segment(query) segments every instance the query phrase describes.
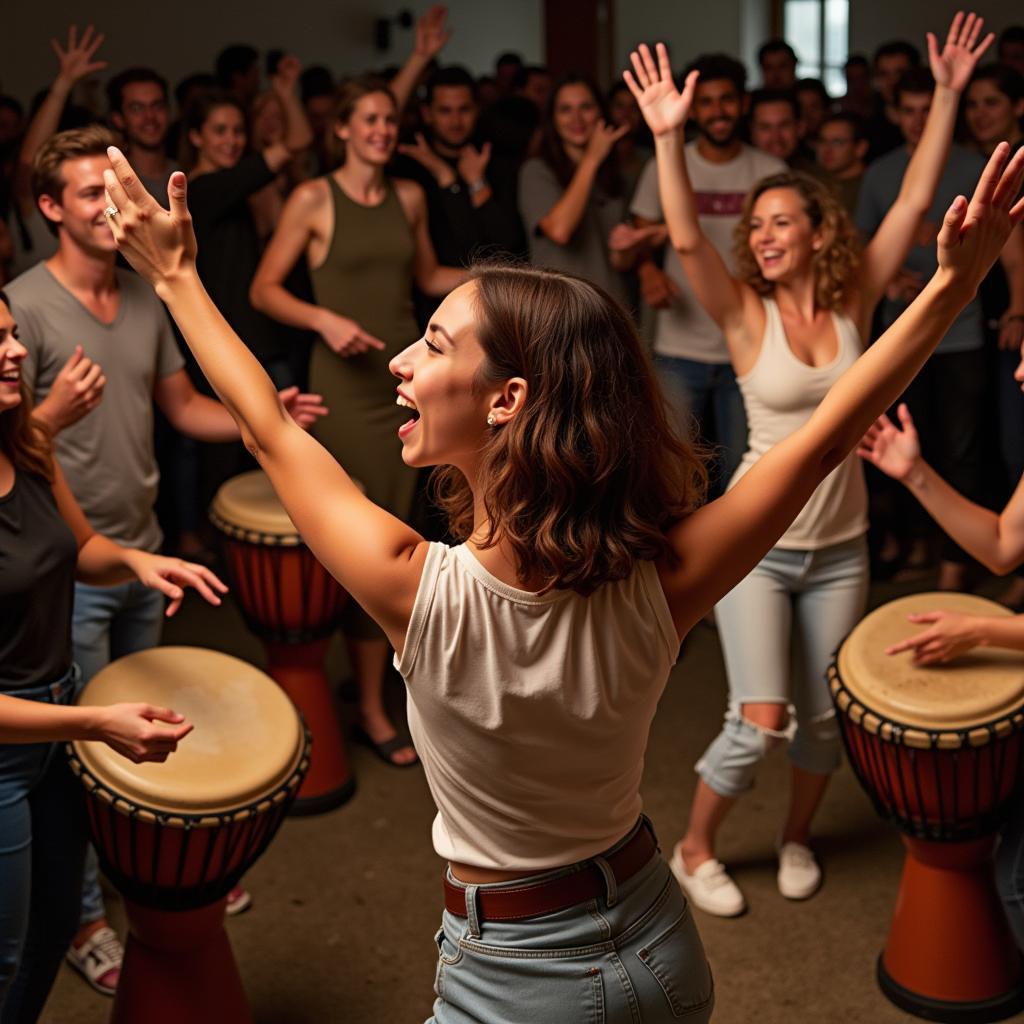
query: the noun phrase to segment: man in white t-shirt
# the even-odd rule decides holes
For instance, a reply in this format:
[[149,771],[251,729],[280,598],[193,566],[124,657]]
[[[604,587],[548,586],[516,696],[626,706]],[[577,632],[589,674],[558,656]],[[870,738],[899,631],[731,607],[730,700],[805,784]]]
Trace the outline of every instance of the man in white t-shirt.
[[[660,380],[681,424],[696,420],[702,439],[720,445],[721,461],[714,488],[723,489],[745,450],[747,437],[746,418],[722,333],[695,299],[676,253],[666,246],[662,269],[652,255],[637,267],[645,300],[657,309],[654,350]],[[738,137],[745,85],[745,70],[737,61],[723,54],[702,55],[686,71],[700,71],[691,115],[699,136],[686,146],[687,169],[696,195],[701,228],[732,268],[733,233],[747,192],[763,177],[787,170],[785,163],[742,143]],[[630,207],[636,224],[643,228],[663,222],[655,162],[652,158],[642,173]]]

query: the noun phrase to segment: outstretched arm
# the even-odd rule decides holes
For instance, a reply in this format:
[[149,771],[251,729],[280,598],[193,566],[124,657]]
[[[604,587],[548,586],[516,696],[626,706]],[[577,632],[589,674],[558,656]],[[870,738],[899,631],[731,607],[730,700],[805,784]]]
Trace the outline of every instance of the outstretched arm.
[[688,280],[702,306],[723,331],[736,363],[735,347],[744,347],[744,286],[732,276],[718,251],[701,230],[695,197],[685,163],[684,128],[692,103],[699,73],[691,71],[680,93],[673,80],[667,49],[663,43],[657,43],[657,65],[648,47],[643,44],[631,56],[634,72],[624,71],[624,78],[654,136],[660,196],[669,238],[681,261]]
[[1012,571],[1024,561],[1024,478],[1020,481],[1002,513],[998,514],[969,500],[950,485],[922,458],[916,429],[907,406],[901,403],[898,413],[902,429],[898,429],[884,413],[865,433],[857,453],[888,475],[904,484],[950,537],[991,571],[1001,575]]
[[978,61],[994,39],[992,32],[978,42],[985,21],[971,12],[966,17],[959,11],[953,19],[943,50],[939,52],[936,37],[929,31],[927,38],[930,67],[936,83],[925,128],[904,175],[896,201],[889,209],[863,254],[860,276],[860,326],[866,327],[886,287],[902,266],[911,247],[919,224],[934,202],[937,187],[947,160],[955,126],[961,93],[967,85]]
[[62,46],[56,39],[50,39],[50,45],[58,61],[58,72],[46,96],[30,122],[23,140],[13,176],[12,189],[22,215],[27,216],[34,207],[32,188],[32,166],[37,153],[45,142],[57,131],[60,119],[71,92],[79,80],[107,67],[107,62],[93,59],[106,37],[89,25],[79,38],[76,25],[69,28],[66,46]]
[[119,150],[108,151],[114,170],[105,172],[105,184],[118,214],[110,219],[118,245],[137,271],[151,282],[173,316],[202,369],[240,428],[244,442],[266,472],[297,529],[316,556],[381,626],[396,649],[401,651],[426,552],[426,544],[414,530],[368,500],[335,459],[289,417],[266,372],[224,319],[202,286],[195,269],[195,239],[187,206],[185,175],[175,172],[169,184],[170,211],[163,211],[143,187]]
[[776,542],[822,480],[846,458],[875,418],[906,388],[963,307],[972,298],[1016,223],[1024,216],[1024,201],[1012,205],[1024,177],[1024,149],[1007,165],[1009,146],[1001,144],[988,162],[970,204],[959,196],[946,214],[938,239],[939,269],[912,304],[872,347],[836,382],[806,424],[763,456],[733,489],[673,527],[669,537],[680,564],[662,570],[662,579],[680,636],[684,634],[714,603],[740,581]]
[[398,111],[402,111],[408,103],[425,69],[443,48],[452,34],[447,25],[447,7],[435,3],[417,20],[414,48],[408,59],[391,81],[390,87],[397,103]]

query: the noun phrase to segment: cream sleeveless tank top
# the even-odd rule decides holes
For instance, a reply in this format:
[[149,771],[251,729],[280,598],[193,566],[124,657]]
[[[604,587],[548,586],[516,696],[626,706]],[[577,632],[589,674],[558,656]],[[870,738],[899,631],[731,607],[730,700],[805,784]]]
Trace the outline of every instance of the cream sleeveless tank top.
[[[805,424],[830,388],[860,355],[862,348],[859,332],[850,317],[833,312],[832,319],[838,339],[838,354],[829,364],[814,368],[796,357],[789,344],[778,307],[774,299],[765,299],[766,325],[759,356],[752,370],[737,379],[745,405],[749,428],[748,447],[729,485],[733,487],[766,451]],[[850,456],[823,480],[776,546],[792,550],[814,550],[860,537],[868,529],[867,498],[862,468],[855,454]]]
[[622,838],[641,812],[640,784],[650,724],[680,644],[654,563],[640,561],[629,578],[602,586],[587,598],[564,590],[539,594],[514,589],[491,575],[467,547],[430,544],[403,651],[394,663],[407,683],[409,727],[438,810],[431,834],[439,856],[479,867],[533,872],[566,865],[596,855]]

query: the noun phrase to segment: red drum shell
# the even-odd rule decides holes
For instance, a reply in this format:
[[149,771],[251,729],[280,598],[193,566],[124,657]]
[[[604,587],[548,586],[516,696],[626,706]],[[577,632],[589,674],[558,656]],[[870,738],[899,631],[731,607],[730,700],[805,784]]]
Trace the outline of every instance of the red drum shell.
[[327,636],[334,631],[348,595],[305,546],[300,544],[282,546],[279,539],[268,535],[255,540],[242,540],[225,532],[223,546],[234,595],[251,630],[257,635],[276,642],[307,642]]

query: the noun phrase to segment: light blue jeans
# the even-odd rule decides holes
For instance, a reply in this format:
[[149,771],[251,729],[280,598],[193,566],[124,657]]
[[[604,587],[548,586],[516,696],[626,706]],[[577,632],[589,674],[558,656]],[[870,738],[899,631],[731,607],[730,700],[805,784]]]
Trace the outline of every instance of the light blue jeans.
[[[165,600],[162,594],[134,581],[110,587],[100,587],[76,582],[72,627],[74,659],[82,670],[82,686],[110,662],[131,653],[156,647],[160,641]],[[105,917],[105,909],[98,877],[98,864],[95,850],[89,844],[86,859],[82,895],[81,924],[85,925]]]
[[[81,786],[71,773],[60,744],[53,743],[0,744],[0,1023],[5,1024],[32,1024],[42,1010],[60,964],[77,927],[86,836],[85,812]],[[71,704],[75,686],[72,674],[53,684],[15,691],[17,697],[55,704]]]
[[698,440],[714,446],[716,451],[715,463],[711,468],[711,496],[722,493],[734,473],[747,446],[748,432],[745,408],[732,366],[728,363],[713,364],[655,353],[654,359],[657,376],[673,413],[678,432],[689,437],[696,425]]
[[[604,896],[555,913],[517,921],[480,921],[445,913],[436,939],[440,952],[435,981],[436,1000],[428,1024],[652,1024],[677,1021],[702,1024],[710,1020],[714,1000],[713,981],[690,908],[660,854],[655,854],[645,867],[617,888],[613,880]],[[473,901],[470,889],[488,890],[519,883],[467,887],[467,905]],[[575,869],[567,868],[534,879],[559,876]]]
[[[772,549],[750,574],[715,606],[729,686],[729,699],[724,728],[695,766],[705,783],[719,795],[736,798],[751,787],[758,763],[772,743],[788,739],[791,763],[808,772],[828,775],[840,762],[841,740],[825,675],[833,653],[864,613],[869,581],[869,565],[866,539],[862,537],[815,551]],[[791,722],[785,730],[770,730],[754,724],[742,716],[742,706],[749,703],[787,704]],[[802,656],[802,672],[793,671],[791,654],[795,639]]]

